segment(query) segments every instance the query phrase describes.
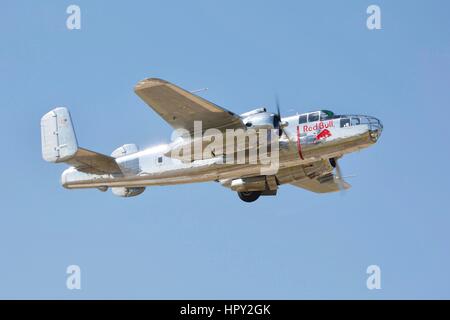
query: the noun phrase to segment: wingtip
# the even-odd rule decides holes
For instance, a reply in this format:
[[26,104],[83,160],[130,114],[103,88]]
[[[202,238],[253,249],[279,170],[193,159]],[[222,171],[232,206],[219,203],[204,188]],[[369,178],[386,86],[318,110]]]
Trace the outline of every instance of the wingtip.
[[169,82],[165,80],[158,78],[147,78],[140,81],[135,85],[134,90],[137,91],[146,88],[158,86],[168,84]]

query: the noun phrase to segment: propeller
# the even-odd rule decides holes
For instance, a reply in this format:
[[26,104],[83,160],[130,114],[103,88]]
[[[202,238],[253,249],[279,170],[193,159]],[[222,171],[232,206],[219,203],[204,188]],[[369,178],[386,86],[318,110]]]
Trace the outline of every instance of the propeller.
[[274,115],[274,127],[279,129],[278,130],[279,137],[281,137],[283,133],[284,133],[289,141],[290,141],[290,139],[288,135],[284,129],[284,123],[282,123],[281,112],[280,104],[278,95],[275,95],[275,101],[277,113],[275,114]]
[[335,161],[335,166],[336,174],[336,178],[338,185],[339,188],[341,192],[345,190],[344,185],[342,172],[339,164],[336,158]]
[[333,160],[334,164],[335,172],[336,170],[335,178],[337,182],[340,192],[342,193],[346,190],[345,186],[344,177],[342,173],[341,168],[340,166],[337,158],[334,158]]
[[274,115],[274,127],[279,129],[278,130],[279,136],[281,136],[283,132],[281,126],[281,116],[280,105],[278,95],[276,95],[275,98],[275,103],[277,112]]

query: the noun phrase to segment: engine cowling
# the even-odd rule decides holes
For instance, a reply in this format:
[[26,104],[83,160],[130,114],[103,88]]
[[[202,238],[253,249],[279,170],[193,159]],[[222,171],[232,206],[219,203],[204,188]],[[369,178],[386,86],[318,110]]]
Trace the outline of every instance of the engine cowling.
[[274,114],[273,113],[265,112],[260,112],[258,113],[249,115],[243,119],[244,124],[248,127],[248,128],[257,130],[262,129],[268,129],[266,130],[275,129],[276,127],[276,119]]
[[242,192],[257,191],[273,191],[277,190],[278,186],[275,176],[257,176],[253,177],[240,178],[229,181],[224,181],[222,184],[226,186],[227,184],[234,191]]
[[145,187],[115,187],[111,188],[111,190],[114,195],[121,197],[132,197],[137,196],[141,194],[145,191]]

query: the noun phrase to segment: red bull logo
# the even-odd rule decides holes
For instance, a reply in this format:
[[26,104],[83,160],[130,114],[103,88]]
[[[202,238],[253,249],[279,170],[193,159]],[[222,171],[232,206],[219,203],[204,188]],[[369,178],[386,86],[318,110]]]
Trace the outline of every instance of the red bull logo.
[[303,132],[309,132],[313,131],[322,130],[328,128],[334,127],[334,125],[333,120],[331,120],[327,122],[318,122],[312,125],[304,125],[303,128]]
[[330,131],[327,129],[322,130],[318,135],[317,133],[316,139],[319,140],[327,138],[331,136],[332,135]]

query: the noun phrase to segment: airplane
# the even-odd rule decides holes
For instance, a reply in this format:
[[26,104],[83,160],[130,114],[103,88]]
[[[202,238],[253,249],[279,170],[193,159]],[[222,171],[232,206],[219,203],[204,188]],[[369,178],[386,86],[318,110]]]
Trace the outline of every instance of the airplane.
[[[351,187],[343,178],[338,161],[343,155],[375,145],[381,135],[383,128],[381,121],[374,117],[361,115],[338,115],[328,110],[322,110],[281,117],[278,100],[276,113],[269,112],[266,108],[260,108],[238,115],[172,83],[158,78],[148,78],[138,82],[134,89],[136,94],[174,129],[183,131],[184,135],[174,138],[172,142],[140,150],[136,144],[125,144],[113,151],[110,156],[79,147],[76,137],[70,113],[66,107],[58,107],[47,113],[41,119],[42,156],[44,160],[53,163],[65,163],[71,166],[62,173],[61,184],[67,189],[90,188],[106,191],[111,188],[113,194],[120,197],[133,197],[142,194],[147,187],[214,181],[235,192],[244,202],[253,202],[261,196],[275,196],[280,185],[288,184],[317,193],[326,193],[346,190]],[[246,133],[253,131],[259,134],[265,130],[270,130],[263,134],[277,150],[277,170],[263,170],[262,162],[224,163],[224,158],[236,154],[239,150],[218,149],[202,153],[200,157],[186,152],[186,158],[180,150],[192,150],[192,145],[198,142],[204,147],[211,138],[195,134],[199,131],[195,123],[200,121],[202,127],[200,133],[204,134],[211,128],[220,134],[233,129]],[[250,149],[258,153],[263,147],[247,143],[240,147],[248,160]]]

